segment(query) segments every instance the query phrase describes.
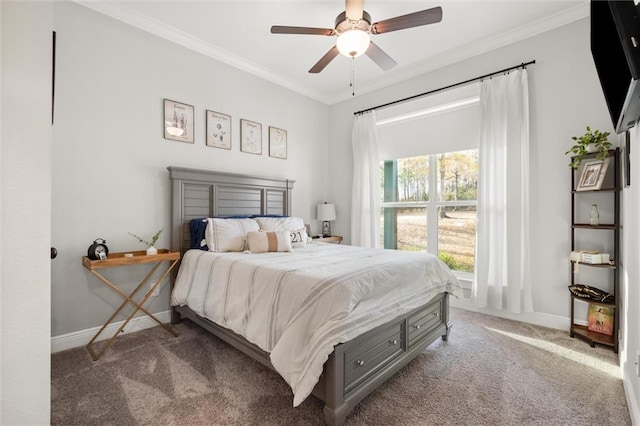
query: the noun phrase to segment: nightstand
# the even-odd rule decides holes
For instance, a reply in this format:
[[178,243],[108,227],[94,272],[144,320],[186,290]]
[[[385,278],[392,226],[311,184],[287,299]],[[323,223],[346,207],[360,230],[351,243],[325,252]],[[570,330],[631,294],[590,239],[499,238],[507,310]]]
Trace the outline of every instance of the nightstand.
[[341,244],[343,237],[341,236],[331,236],[329,237],[313,237],[313,241],[314,241],[337,244]]
[[[156,255],[147,255],[145,251],[136,251],[128,253],[115,253],[109,254],[107,260],[92,260],[85,256],[82,259],[83,266],[87,269],[101,281],[121,296],[124,301],[86,346],[93,359],[97,361],[139,310],[154,320],[166,330],[175,336],[179,334],[170,327],[163,323],[147,310],[143,306],[151,296],[155,289],[163,282],[170,272],[177,264],[180,258],[180,252],[160,249]],[[132,292],[128,295],[111,282],[100,273],[100,269],[123,266],[144,264],[147,263],[156,263]],[[136,307],[123,323],[103,347],[96,353],[92,346],[94,342],[116,316],[129,302]],[[142,289],[144,285],[163,262],[168,262],[167,268],[146,293],[139,303],[132,298]]]

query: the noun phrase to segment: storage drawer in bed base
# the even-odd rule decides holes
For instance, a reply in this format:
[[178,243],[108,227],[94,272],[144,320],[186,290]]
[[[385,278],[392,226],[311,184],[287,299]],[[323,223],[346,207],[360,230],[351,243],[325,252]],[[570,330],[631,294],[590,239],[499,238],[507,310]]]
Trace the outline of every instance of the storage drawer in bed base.
[[[355,405],[413,359],[424,349],[440,337],[447,339],[451,325],[448,321],[449,315],[448,293],[443,293],[435,297],[426,304],[352,340],[336,346],[325,364],[323,373],[312,394],[325,402],[323,411],[327,425],[342,425]],[[187,307],[174,307],[175,312],[181,317],[189,319],[264,365],[273,369],[268,354],[242,337],[198,315]]]
[[[336,346],[333,352],[326,363],[323,376],[326,396],[324,411],[326,423],[332,425],[339,425],[343,424],[349,412],[365,397],[412,360],[429,345],[439,338],[446,340],[451,326],[448,320],[448,294],[444,293],[436,296],[428,303],[389,323],[368,332],[351,341]],[[354,349],[365,346],[370,342],[376,347],[376,339],[387,330],[389,326],[395,327],[398,323],[402,331],[400,345],[402,350],[396,352],[369,370],[363,370],[363,377],[359,379],[354,379],[345,375],[345,363]],[[420,333],[411,335],[412,325],[424,324],[428,324],[420,328]],[[354,381],[358,384],[353,386]]]

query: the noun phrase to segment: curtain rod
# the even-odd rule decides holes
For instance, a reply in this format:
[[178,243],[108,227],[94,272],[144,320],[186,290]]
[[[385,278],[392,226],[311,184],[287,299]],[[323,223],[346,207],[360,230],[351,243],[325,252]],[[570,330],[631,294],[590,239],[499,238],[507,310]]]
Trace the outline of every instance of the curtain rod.
[[417,98],[466,84],[499,74],[504,73],[519,68],[524,68],[529,65],[535,64],[536,60],[533,60],[528,62],[513,66],[497,71],[477,77],[453,84],[426,92],[383,104],[356,112],[354,112],[354,116],[362,113],[381,108],[404,102]]

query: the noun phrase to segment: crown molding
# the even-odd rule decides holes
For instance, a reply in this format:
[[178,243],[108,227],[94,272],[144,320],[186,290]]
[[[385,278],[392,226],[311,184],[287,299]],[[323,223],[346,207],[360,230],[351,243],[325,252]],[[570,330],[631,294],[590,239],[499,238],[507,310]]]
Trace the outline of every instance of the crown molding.
[[[72,0],[76,3],[157,36],[278,85],[328,105],[336,104],[354,98],[342,91],[329,94],[318,91],[306,86],[293,83],[288,79],[271,72],[248,60],[211,44],[203,40],[119,4],[110,2],[99,2],[88,0]],[[357,96],[363,95],[444,67],[457,63],[502,47],[585,18],[589,16],[589,3],[585,2],[574,7],[496,36],[463,46],[455,51],[446,52],[424,61],[389,74],[385,78],[377,79],[374,84],[359,86]]]
[[205,41],[138,12],[132,10],[120,4],[109,2],[99,2],[87,0],[71,0],[78,4],[152,34],[241,70],[323,103],[329,104],[329,100],[325,95],[306,86],[296,84],[281,76],[273,73],[246,59],[211,44]]
[[[563,26],[589,17],[589,3],[581,3],[581,4],[540,20],[534,21],[527,25],[499,35],[462,46],[455,51],[446,52],[419,63],[393,73],[386,78],[379,79],[373,84],[359,86],[357,95],[363,95],[401,82],[468,59]],[[338,103],[353,98],[342,93],[337,93],[328,100],[330,105]]]

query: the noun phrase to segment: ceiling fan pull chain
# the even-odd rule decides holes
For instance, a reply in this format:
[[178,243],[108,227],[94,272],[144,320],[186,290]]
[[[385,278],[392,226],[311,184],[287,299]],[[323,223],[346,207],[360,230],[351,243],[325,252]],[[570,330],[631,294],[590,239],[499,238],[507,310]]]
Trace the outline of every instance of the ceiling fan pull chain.
[[355,57],[352,57],[351,62],[350,84],[350,86],[352,90],[352,96],[355,96]]

